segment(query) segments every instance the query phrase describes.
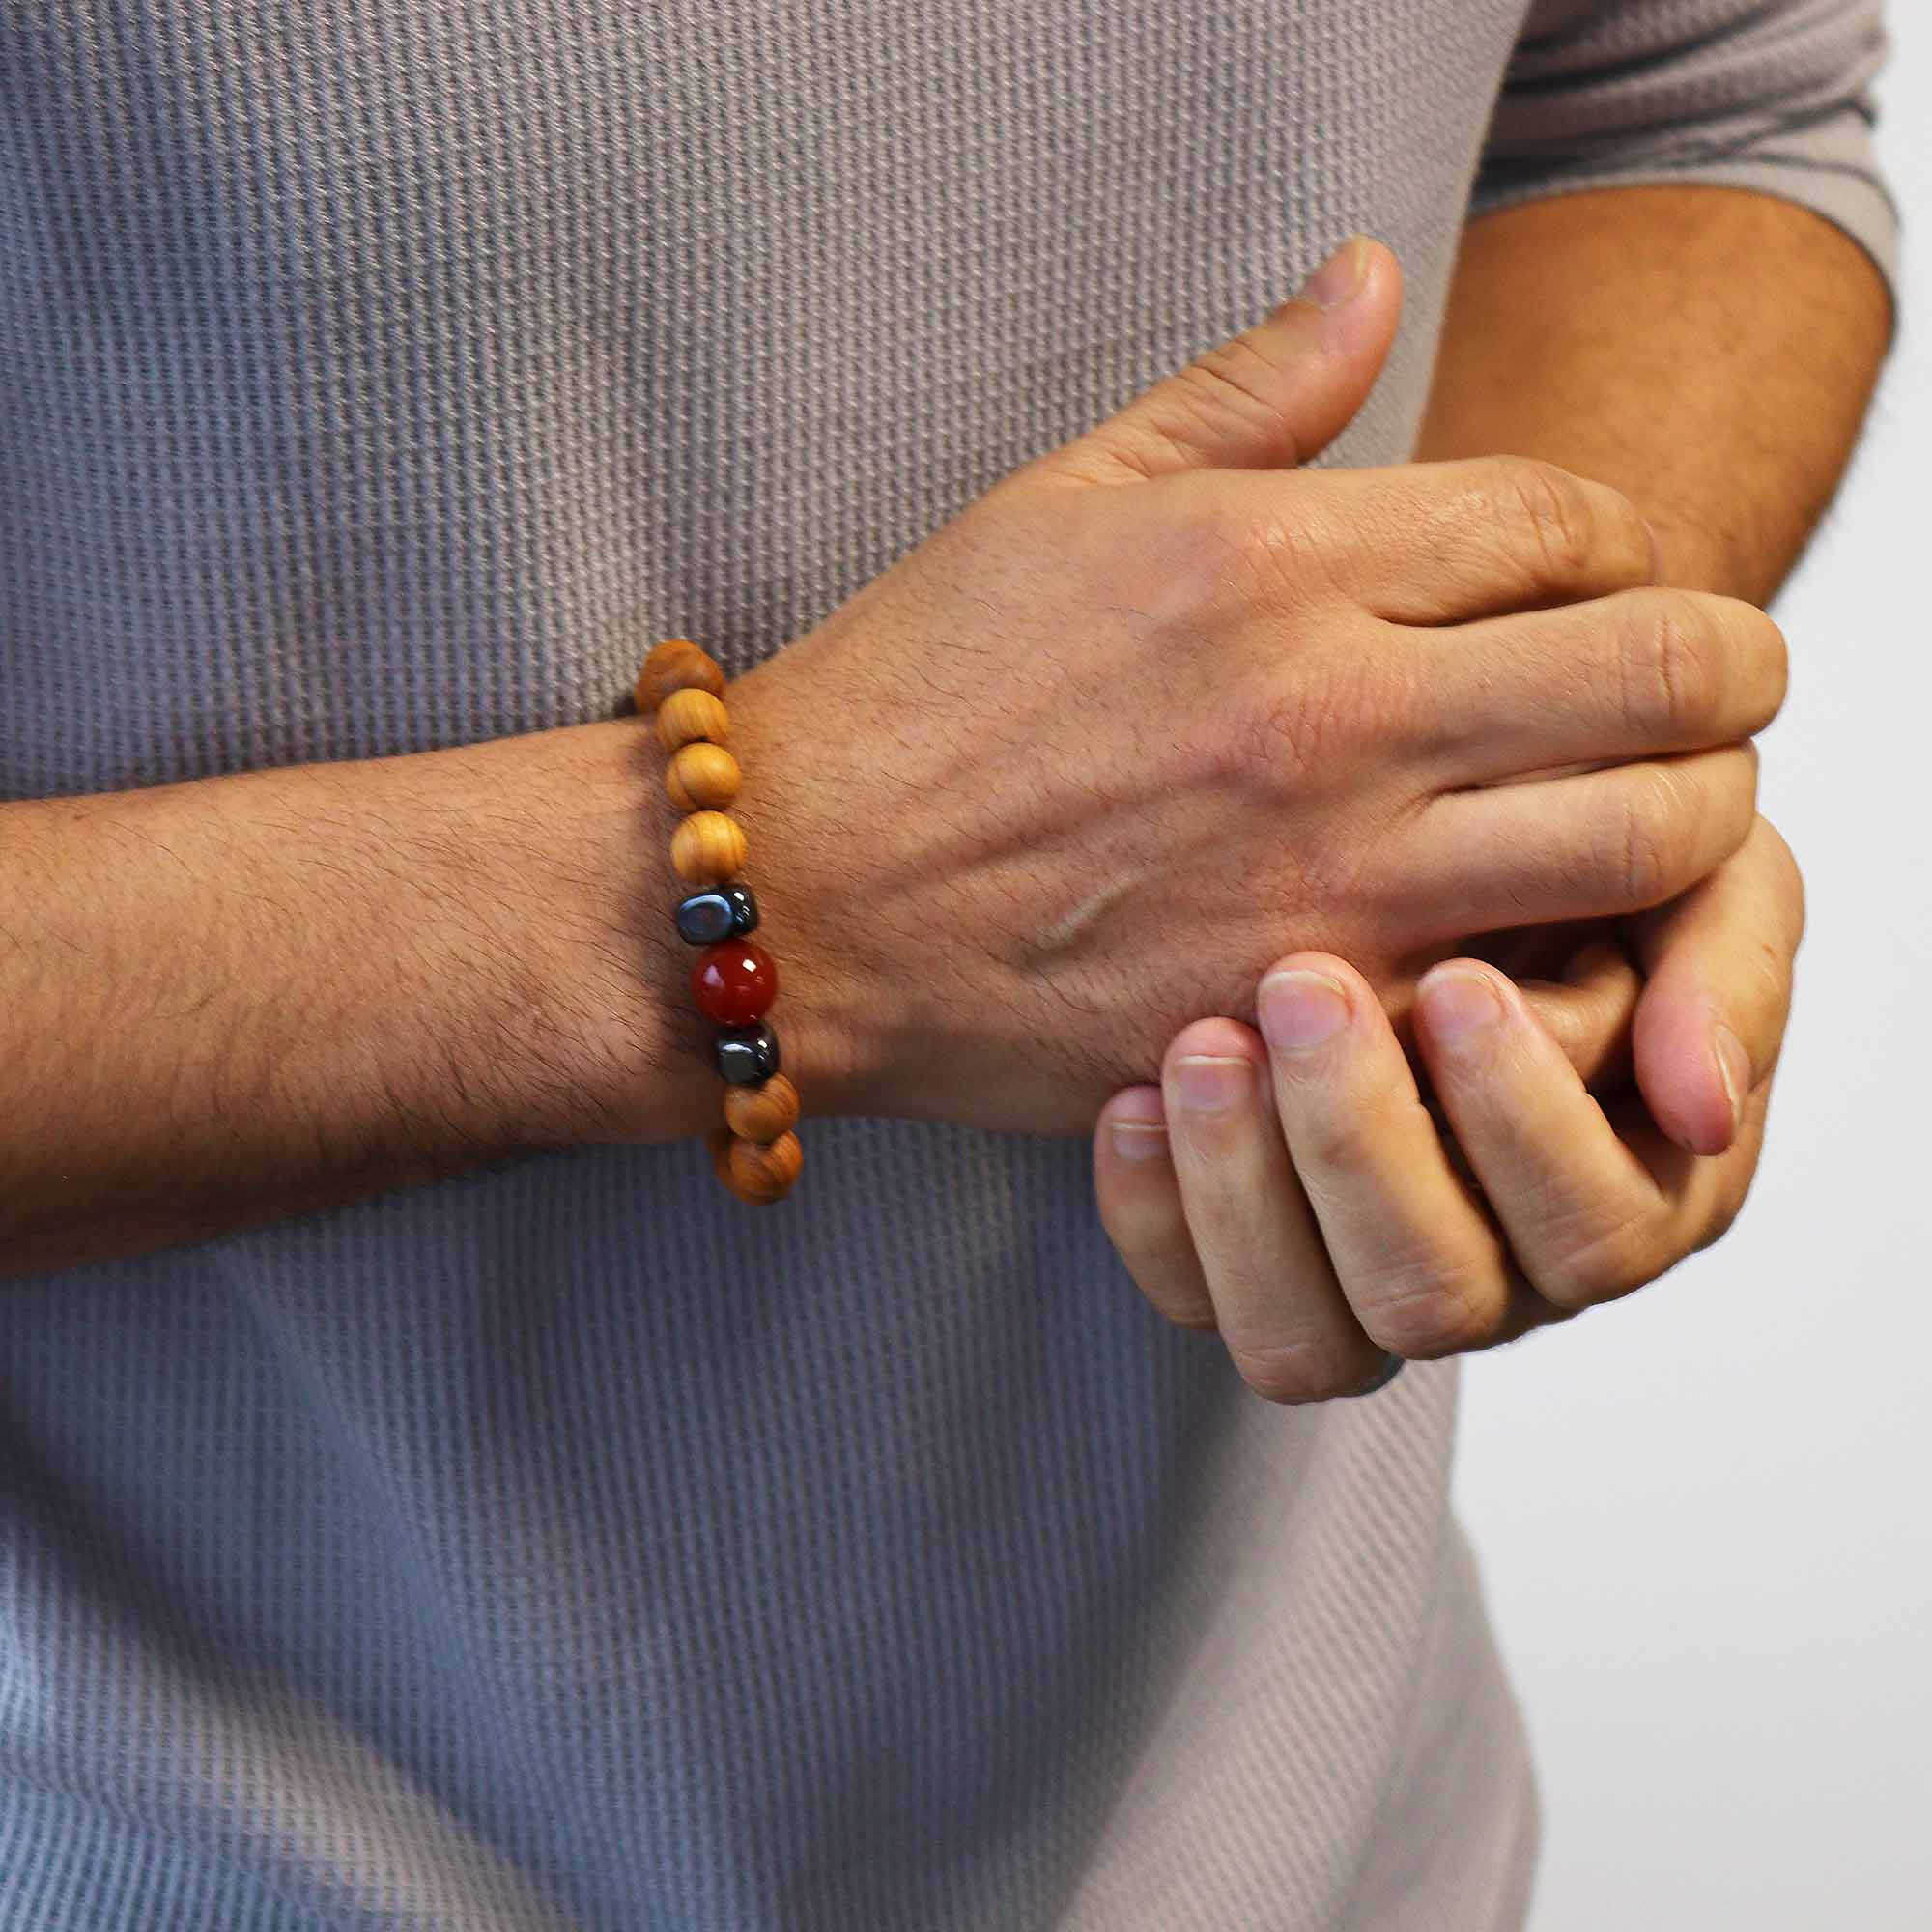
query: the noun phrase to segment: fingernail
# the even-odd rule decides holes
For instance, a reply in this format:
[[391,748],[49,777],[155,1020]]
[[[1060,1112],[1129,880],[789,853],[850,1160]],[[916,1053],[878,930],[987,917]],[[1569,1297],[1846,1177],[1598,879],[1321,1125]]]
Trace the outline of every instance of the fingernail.
[[1503,1015],[1500,1001],[1488,975],[1472,970],[1458,970],[1433,976],[1420,992],[1432,1033],[1445,1042],[1462,1042],[1499,1023]]
[[1243,1057],[1185,1056],[1177,1063],[1176,1081],[1179,1100],[1192,1111],[1203,1113],[1224,1112],[1250,1096],[1254,1088],[1251,1063]]
[[1126,1163],[1139,1163],[1169,1158],[1168,1137],[1163,1122],[1115,1121],[1111,1126],[1112,1144],[1117,1157]]
[[1332,311],[1344,305],[1358,294],[1366,281],[1369,254],[1366,237],[1354,236],[1308,278],[1294,299],[1324,311]]
[[1345,989],[1332,976],[1300,969],[1285,969],[1268,974],[1258,988],[1258,1011],[1262,1031],[1271,1048],[1292,1052],[1308,1051],[1334,1037],[1348,1022],[1349,1008]]
[[1738,1036],[1727,1026],[1720,1025],[1714,1032],[1715,1056],[1727,1097],[1730,1101],[1734,1134],[1742,1126],[1743,1099],[1749,1078],[1748,1057]]

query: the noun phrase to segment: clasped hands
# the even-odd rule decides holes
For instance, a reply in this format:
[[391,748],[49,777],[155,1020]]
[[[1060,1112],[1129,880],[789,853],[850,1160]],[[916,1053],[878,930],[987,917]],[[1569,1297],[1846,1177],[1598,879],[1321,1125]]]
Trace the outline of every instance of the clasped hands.
[[744,798],[774,931],[788,934],[785,1000],[810,1106],[1094,1137],[1100,1218],[1143,1292],[1177,1323],[1216,1327],[1245,1380],[1273,1401],[1313,1401],[1372,1385],[1388,1361],[1485,1348],[1642,1285],[1728,1227],[1754,1170],[1804,913],[1797,867],[1755,806],[1755,734],[1780,706],[1787,667],[1777,627],[1749,604],[1662,585],[1650,528],[1619,493],[1541,464],[1507,458],[1358,470],[1300,469],[1359,409],[1394,337],[1400,276],[1386,249],[1352,243],[1293,301],[1065,446],[1020,469],[737,687],[734,705],[772,792]]

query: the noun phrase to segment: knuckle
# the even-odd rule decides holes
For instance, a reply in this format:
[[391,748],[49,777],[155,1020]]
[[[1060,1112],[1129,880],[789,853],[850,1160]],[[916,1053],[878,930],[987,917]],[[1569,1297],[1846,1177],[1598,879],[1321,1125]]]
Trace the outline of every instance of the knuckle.
[[1684,837],[1675,824],[1682,810],[1679,782],[1666,768],[1644,765],[1632,770],[1599,867],[1600,873],[1625,909],[1635,910],[1657,904],[1671,896],[1682,870],[1679,855]]
[[1634,600],[1633,620],[1625,627],[1620,657],[1622,724],[1632,738],[1648,744],[1670,745],[1693,736],[1717,714],[1721,697],[1720,681],[1714,659],[1712,624],[1694,593],[1663,589]]
[[1494,1264],[1488,1258],[1418,1253],[1403,1256],[1350,1282],[1351,1297],[1364,1330],[1380,1347],[1410,1359],[1434,1359],[1485,1348],[1499,1339],[1508,1298],[1493,1292]]
[[[1284,441],[1288,440],[1288,423],[1283,406],[1281,373],[1247,336],[1236,336],[1214,345],[1179,372],[1169,392],[1184,412],[1202,425],[1218,430],[1231,425],[1245,432],[1259,429]],[[1186,440],[1183,427],[1177,440]]]
[[1151,1264],[1160,1263],[1184,1245],[1185,1226],[1168,1192],[1136,1186],[1128,1182],[1103,1186],[1097,1190],[1097,1212],[1103,1231],[1137,1282],[1146,1288],[1142,1275]]
[[1763,729],[1777,716],[1788,694],[1790,669],[1788,641],[1780,626],[1757,606],[1740,603],[1748,659],[1761,696],[1753,729]]
[[1633,1215],[1565,1244],[1534,1273],[1533,1282],[1538,1292],[1556,1306],[1573,1310],[1596,1305],[1621,1297],[1654,1278],[1662,1269],[1655,1264],[1648,1232],[1641,1217]]
[[1756,739],[1744,740],[1736,749],[1744,764],[1739,801],[1745,822],[1739,832],[1738,844],[1742,845],[1748,833],[1749,825],[1755,821],[1757,794],[1761,773],[1761,754]]
[[1315,1102],[1293,1122],[1293,1153],[1305,1184],[1319,1187],[1336,1176],[1355,1177],[1375,1172],[1378,1150],[1387,1144],[1367,1108],[1347,1104],[1350,1096],[1332,1084],[1332,1078],[1314,1084],[1309,1098]]
[[1182,1260],[1178,1243],[1148,1265],[1145,1258],[1130,1259],[1123,1256],[1134,1283],[1152,1309],[1173,1326],[1194,1330],[1213,1330],[1217,1325],[1217,1312],[1210,1295],[1203,1290],[1196,1271],[1181,1264]]
[[1755,740],[1745,740],[1698,759],[1694,789],[1703,794],[1700,799],[1685,801],[1685,812],[1696,810],[1723,834],[1722,856],[1728,856],[1742,849],[1755,821],[1760,757]]
[[1352,1394],[1373,1371],[1360,1361],[1360,1351],[1350,1347],[1346,1336],[1327,1341],[1311,1338],[1284,1343],[1231,1348],[1230,1353],[1242,1379],[1255,1394],[1271,1403],[1295,1406]]
[[1628,495],[1607,485],[1598,484],[1593,494],[1600,530],[1606,547],[1613,543],[1634,581],[1640,584],[1654,582],[1658,557],[1651,525]]
[[1216,1314],[1211,1304],[1189,1304],[1158,1308],[1172,1326],[1194,1332],[1214,1332],[1219,1328]]
[[1571,582],[1585,573],[1598,552],[1597,511],[1589,492],[1572,472],[1542,459],[1509,456],[1491,459],[1490,490],[1504,526],[1513,532],[1541,575],[1556,582]]

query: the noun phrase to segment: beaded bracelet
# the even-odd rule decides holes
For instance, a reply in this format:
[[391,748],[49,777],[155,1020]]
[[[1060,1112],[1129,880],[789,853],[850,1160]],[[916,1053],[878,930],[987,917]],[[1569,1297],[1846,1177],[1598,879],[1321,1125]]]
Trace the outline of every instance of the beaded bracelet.
[[714,1044],[716,1063],[725,1082],[724,1123],[707,1136],[715,1170],[733,1194],[749,1204],[769,1205],[785,1197],[801,1172],[803,1155],[794,1128],[800,1115],[799,1094],[780,1069],[779,1040],[764,1017],[779,988],[776,965],[766,951],[748,938],[758,926],[757,905],[750,889],[734,879],[747,855],[744,829],[724,811],[741,788],[741,770],[725,745],[728,729],[724,668],[695,642],[677,638],[658,644],[644,661],[634,690],[639,713],[656,713],[658,737],[670,756],[666,788],[684,817],[671,839],[671,863],[682,879],[700,888],[680,901],[673,916],[681,939],[701,949],[691,978],[697,1005],[719,1028]]

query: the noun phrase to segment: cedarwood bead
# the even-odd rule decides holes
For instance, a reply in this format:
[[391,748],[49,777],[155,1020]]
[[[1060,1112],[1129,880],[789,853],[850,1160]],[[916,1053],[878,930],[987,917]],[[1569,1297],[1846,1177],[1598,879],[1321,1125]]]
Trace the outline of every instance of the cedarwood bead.
[[802,1172],[803,1151],[792,1128],[801,1117],[795,1086],[780,1072],[777,1037],[758,1018],[776,990],[776,972],[767,955],[743,938],[758,922],[749,891],[724,885],[744,865],[748,841],[742,828],[722,810],[738,797],[743,774],[725,746],[729,733],[724,668],[691,639],[668,639],[650,651],[635,681],[634,697],[639,714],[655,713],[658,737],[671,756],[666,772],[666,792],[686,817],[671,836],[671,862],[681,877],[706,890],[690,895],[677,907],[677,928],[688,941],[710,944],[693,972],[700,1005],[724,1025],[713,1047],[725,1081],[724,1123],[705,1136],[715,1173],[735,1197],[752,1205],[771,1205],[785,1197]]
[[767,1146],[735,1137],[729,1149],[727,1185],[738,1198],[753,1205],[768,1205],[781,1199],[790,1189],[802,1170],[803,1151],[796,1135],[786,1132]]
[[716,744],[699,740],[684,744],[671,758],[666,774],[666,787],[672,802],[683,811],[722,809],[731,803],[741,787],[741,770],[730,753]]
[[656,711],[675,690],[696,687],[722,699],[726,682],[723,668],[694,641],[675,638],[659,643],[647,656],[633,688],[638,712],[647,714]]
[[800,1117],[800,1102],[797,1091],[786,1075],[775,1074],[756,1087],[726,1087],[724,1094],[724,1118],[730,1134],[759,1145],[771,1144],[795,1126]]
[[722,745],[728,739],[728,714],[723,702],[715,696],[697,688],[684,688],[668,695],[657,711],[658,735],[666,751],[674,753],[687,743],[704,739]]
[[671,861],[680,877],[695,884],[712,885],[727,879],[743,867],[747,849],[746,834],[736,821],[720,812],[705,810],[687,816],[676,828],[671,840]]

